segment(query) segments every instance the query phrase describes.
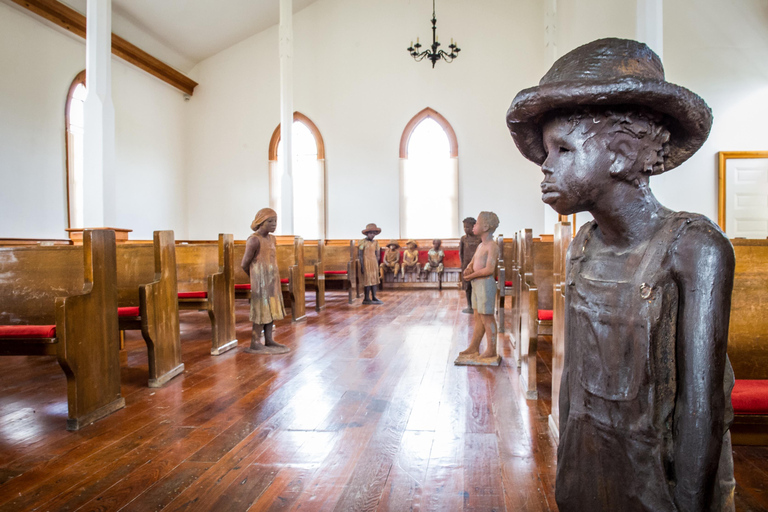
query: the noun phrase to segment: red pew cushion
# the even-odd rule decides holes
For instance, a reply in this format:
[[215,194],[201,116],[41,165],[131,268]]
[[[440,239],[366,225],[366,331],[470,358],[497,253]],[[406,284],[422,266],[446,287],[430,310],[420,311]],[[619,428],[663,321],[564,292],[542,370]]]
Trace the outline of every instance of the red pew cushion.
[[118,317],[136,317],[140,316],[140,312],[139,307],[118,307]]
[[549,321],[553,320],[553,310],[538,310],[538,320],[543,321]]
[[287,278],[280,280],[281,284],[287,284],[289,283],[289,279]]
[[443,262],[445,268],[461,268],[461,264],[460,255],[458,250],[445,250],[445,256]]
[[768,380],[744,380],[736,379],[731,398],[734,413],[741,414],[768,414]]
[[327,270],[323,272],[327,275],[346,275],[348,271],[344,270]]
[[315,278],[315,274],[313,273],[305,273],[304,277],[308,279],[313,279]]
[[249,284],[235,284],[234,286],[235,290],[249,290],[251,289],[251,285]]
[[178,295],[179,298],[207,298],[207,292],[202,291],[198,291],[196,292],[179,292]]
[[0,338],[54,338],[56,335],[56,325],[7,325],[5,326],[0,326]]
[[505,287],[512,287],[513,285],[512,281],[505,281]]

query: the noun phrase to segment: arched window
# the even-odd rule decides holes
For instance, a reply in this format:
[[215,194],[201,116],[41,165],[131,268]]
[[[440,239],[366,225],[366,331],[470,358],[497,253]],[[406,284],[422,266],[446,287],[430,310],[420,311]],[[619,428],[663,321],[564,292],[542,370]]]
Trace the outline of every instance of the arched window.
[[[292,132],[293,153],[294,217],[294,233],[283,233],[299,235],[306,239],[316,239],[325,238],[325,180],[324,147],[322,136],[314,123],[301,113],[295,111]],[[280,124],[274,131],[269,147],[270,173],[270,207],[279,212],[282,195],[280,177],[280,162],[283,157],[282,143],[280,139]],[[279,217],[277,233],[282,233]]]
[[65,134],[67,189],[68,223],[69,228],[83,228],[83,210],[84,206],[83,189],[83,147],[84,103],[86,95],[85,80],[85,71],[81,71],[75,78],[70,86],[65,107]]
[[401,186],[400,203],[400,222],[401,238],[457,237],[459,229],[458,208],[458,146],[455,133],[446,119],[431,108],[425,108],[410,120],[402,134],[400,146],[400,182]]

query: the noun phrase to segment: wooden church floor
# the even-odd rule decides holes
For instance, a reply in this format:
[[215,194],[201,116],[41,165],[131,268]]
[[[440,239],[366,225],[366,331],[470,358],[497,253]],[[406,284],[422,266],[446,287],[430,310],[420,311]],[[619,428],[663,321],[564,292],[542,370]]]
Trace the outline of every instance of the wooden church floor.
[[[329,293],[328,310],[299,323],[279,322],[275,337],[293,349],[284,356],[252,356],[242,352],[250,337],[246,302],[238,306],[238,349],[217,357],[210,356],[209,323],[205,312],[182,312],[182,349],[186,372],[161,389],[147,389],[147,352],[138,332],[129,333],[122,368],[122,390],[127,407],[73,434],[64,429],[67,412],[65,377],[53,357],[4,357],[0,361],[0,511],[45,510],[55,511],[308,510],[554,511],[555,446],[548,431],[551,344],[541,340],[539,401],[525,401],[520,395],[516,368],[510,364],[508,340],[501,343],[505,358],[500,368],[454,367],[451,362],[468,341],[472,317],[461,313],[464,295],[455,290],[382,292],[383,306],[348,306],[344,293]],[[768,510],[768,447],[735,447],[738,510]]]

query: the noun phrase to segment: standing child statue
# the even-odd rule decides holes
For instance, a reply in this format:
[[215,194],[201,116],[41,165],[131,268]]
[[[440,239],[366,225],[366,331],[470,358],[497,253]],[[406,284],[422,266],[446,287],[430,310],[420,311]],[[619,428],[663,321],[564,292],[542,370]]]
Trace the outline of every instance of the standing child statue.
[[[276,241],[272,234],[275,230],[277,222],[277,213],[272,208],[262,208],[257,214],[251,225],[254,232],[247,240],[245,252],[241,265],[244,271],[249,275],[251,283],[250,319],[253,324],[251,345],[245,352],[260,354],[277,354],[289,352],[289,348],[274,341],[273,336],[274,321],[283,319],[285,315],[279,272],[276,256]],[[262,330],[265,341],[263,346],[260,341]]]
[[699,149],[709,134],[712,118],[710,109],[697,94],[666,81],[660,58],[645,45],[631,40],[603,39],[581,46],[559,59],[535,87],[521,91],[507,113],[507,124],[522,155],[542,166],[542,200],[564,216],[588,210],[595,220],[583,227],[570,245],[566,273],[565,353],[560,394],[559,440],[555,497],[560,511],[733,511],[734,478],[730,438],[732,371],[726,355],[734,261],[733,247],[718,227],[703,215],[671,211],[659,203],[649,187],[649,178],[679,166]]
[[406,244],[406,249],[403,253],[403,260],[401,268],[401,274],[404,281],[406,272],[412,271],[416,272],[418,278],[420,274],[420,268],[418,260],[419,256],[417,243],[413,240],[409,240]]
[[463,224],[465,235],[461,237],[459,245],[459,252],[461,264],[462,276],[462,285],[465,292],[467,304],[467,308],[462,311],[464,313],[473,314],[473,310],[471,301],[472,285],[470,281],[463,279],[463,273],[474,255],[481,241],[479,236],[475,235],[473,231],[476,221],[473,217],[468,217],[463,220]]
[[441,248],[442,242],[440,239],[434,239],[432,248],[428,252],[428,260],[424,267],[424,272],[428,273],[433,270],[439,274],[443,273],[444,267],[443,262],[445,254]]
[[[471,342],[468,348],[460,353],[454,364],[459,365],[491,365],[496,366],[500,364],[501,358],[497,352],[497,328],[495,320],[496,284],[494,275],[499,256],[499,247],[493,240],[493,234],[500,223],[496,214],[492,212],[481,212],[473,229],[475,235],[479,236],[481,243],[463,273],[464,280],[472,283],[472,289],[471,305],[474,311],[475,323]],[[485,350],[481,355],[478,350],[485,334],[487,345]]]
[[384,282],[384,277],[386,272],[392,272],[396,277],[400,270],[400,265],[399,261],[400,257],[399,246],[398,242],[394,240],[390,240],[386,247],[383,260],[379,267],[380,273],[380,278],[381,282]]
[[383,302],[376,297],[376,286],[380,283],[379,276],[379,250],[378,241],[374,241],[374,237],[380,233],[381,229],[377,227],[375,223],[369,223],[362,232],[366,237],[359,242],[359,255],[360,269],[363,278],[364,292],[364,297],[363,304],[383,304]]

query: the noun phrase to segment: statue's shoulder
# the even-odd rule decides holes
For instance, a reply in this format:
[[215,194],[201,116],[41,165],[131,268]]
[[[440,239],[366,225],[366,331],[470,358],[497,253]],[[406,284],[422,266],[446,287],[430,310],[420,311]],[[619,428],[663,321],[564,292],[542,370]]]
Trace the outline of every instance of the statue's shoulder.
[[732,253],[733,249],[730,241],[717,224],[705,215],[687,212],[674,212],[667,220],[665,224],[665,231],[675,247],[694,251],[709,250],[713,249]]

